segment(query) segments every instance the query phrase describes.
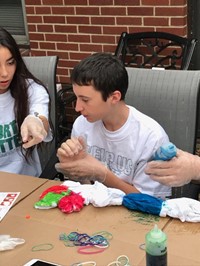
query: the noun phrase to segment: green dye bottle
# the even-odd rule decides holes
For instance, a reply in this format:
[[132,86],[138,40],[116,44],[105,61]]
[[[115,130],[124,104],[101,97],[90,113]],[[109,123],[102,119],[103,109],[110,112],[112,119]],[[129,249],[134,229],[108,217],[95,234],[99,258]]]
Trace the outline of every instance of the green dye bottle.
[[146,259],[146,266],[167,266],[167,238],[166,234],[155,225],[153,229],[147,233],[145,239]]

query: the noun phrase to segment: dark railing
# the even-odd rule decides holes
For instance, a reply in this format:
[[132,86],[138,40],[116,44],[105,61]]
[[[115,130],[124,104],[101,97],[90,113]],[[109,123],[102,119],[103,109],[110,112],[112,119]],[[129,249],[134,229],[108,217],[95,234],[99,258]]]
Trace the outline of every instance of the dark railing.
[[197,40],[193,39],[184,38],[173,34],[162,32],[147,32],[131,33],[123,32],[119,40],[118,45],[116,49],[115,54],[118,58],[120,58],[126,67],[149,68],[158,67],[166,69],[177,69],[188,70],[190,63],[194,50]]

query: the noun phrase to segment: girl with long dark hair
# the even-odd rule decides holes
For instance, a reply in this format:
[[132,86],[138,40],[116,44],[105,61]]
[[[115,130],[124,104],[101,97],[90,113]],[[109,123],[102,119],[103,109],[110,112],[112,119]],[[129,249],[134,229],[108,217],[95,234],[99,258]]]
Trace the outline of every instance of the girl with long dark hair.
[[16,42],[9,32],[0,27],[0,171],[10,172],[20,174],[39,176],[41,172],[41,167],[36,145],[42,143],[43,141],[47,142],[52,139],[51,132],[49,126],[49,104],[50,100],[48,92],[44,85],[39,80],[33,76],[27,68],[24,62]]

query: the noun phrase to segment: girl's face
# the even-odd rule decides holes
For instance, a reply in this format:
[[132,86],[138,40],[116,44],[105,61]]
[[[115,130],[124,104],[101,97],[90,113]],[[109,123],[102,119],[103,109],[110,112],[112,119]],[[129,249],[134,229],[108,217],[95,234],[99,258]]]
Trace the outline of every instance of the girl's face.
[[9,49],[5,47],[0,45],[0,94],[2,94],[8,91],[10,84],[11,83],[16,70],[16,62],[9,50]]

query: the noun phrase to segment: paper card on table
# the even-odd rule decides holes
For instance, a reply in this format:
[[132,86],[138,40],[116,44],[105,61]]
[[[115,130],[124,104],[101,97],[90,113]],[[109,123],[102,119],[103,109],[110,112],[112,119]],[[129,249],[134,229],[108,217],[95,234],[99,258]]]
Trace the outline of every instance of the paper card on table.
[[0,221],[2,220],[14,203],[18,196],[19,196],[20,192],[0,192]]

